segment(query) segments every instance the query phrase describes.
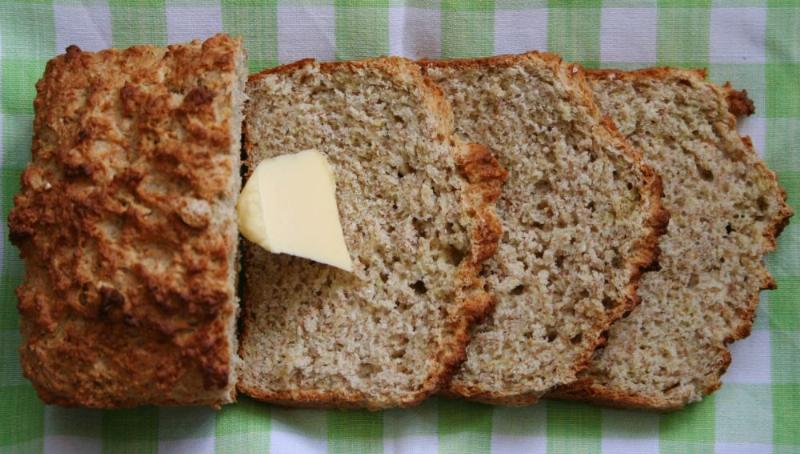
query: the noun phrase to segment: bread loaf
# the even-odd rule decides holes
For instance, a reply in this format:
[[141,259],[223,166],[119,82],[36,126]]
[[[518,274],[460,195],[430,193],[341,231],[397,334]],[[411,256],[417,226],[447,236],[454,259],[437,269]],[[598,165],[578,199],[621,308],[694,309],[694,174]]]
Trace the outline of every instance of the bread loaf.
[[234,208],[240,185],[239,158],[242,112],[247,66],[241,41],[222,34],[206,40],[160,48],[144,46],[90,53],[71,45],[65,54],[51,60],[37,85],[32,161],[22,175],[21,188],[9,217],[10,239],[19,248],[27,270],[18,292],[22,343],[20,350],[22,369],[46,403],[109,408],[142,405],[220,405],[235,400],[236,366],[236,260],[238,236]]

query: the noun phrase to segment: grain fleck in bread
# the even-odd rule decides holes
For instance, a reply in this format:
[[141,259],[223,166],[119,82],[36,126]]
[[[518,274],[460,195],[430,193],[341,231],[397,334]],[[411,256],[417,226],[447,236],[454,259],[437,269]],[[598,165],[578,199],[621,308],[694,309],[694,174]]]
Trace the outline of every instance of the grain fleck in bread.
[[20,352],[23,373],[32,381],[40,397],[47,403],[109,408],[142,405],[203,404],[217,406],[234,400],[237,364],[235,326],[237,303],[235,294],[237,233],[234,207],[239,188],[239,149],[246,66],[242,42],[220,34],[205,41],[159,48],[144,46],[90,53],[71,45],[65,54],[51,60],[37,86],[32,161],[21,177],[21,188],[9,217],[10,238],[19,248],[27,269],[23,284],[17,289],[22,337]]
[[313,147],[326,154],[336,176],[337,198],[345,239],[353,261],[353,274],[301,258],[272,254],[247,243],[244,264],[245,280],[240,391],[258,399],[294,406],[365,407],[372,409],[413,405],[437,390],[463,358],[471,322],[482,316],[492,303],[478,276],[483,261],[495,251],[501,228],[492,208],[505,174],[485,147],[462,144],[453,138],[452,114],[439,89],[422,76],[416,64],[401,58],[382,58],[359,62],[321,63],[305,60],[252,76],[248,84],[249,101],[245,126],[246,163],[252,168],[264,159]]
[[663,176],[665,203],[672,216],[668,231],[661,239],[660,269],[643,275],[639,291],[642,303],[630,316],[612,326],[606,347],[598,351],[580,382],[557,393],[559,397],[581,398],[616,406],[673,409],[698,400],[720,387],[720,378],[730,363],[728,343],[749,335],[761,289],[775,288],[774,282],[762,262],[762,256],[775,247],[776,238],[792,213],[773,173],[758,158],[748,138],[737,135],[735,114],[751,114],[754,108],[744,93],[706,82],[704,72],[663,68],[629,72],[615,71],[592,71],[589,78],[602,111],[610,115],[630,142],[644,151],[644,160]]
[[656,241],[668,218],[660,203],[660,182],[650,168],[641,165],[639,152],[631,149],[597,110],[581,71],[550,54],[529,53],[524,55],[422,63],[427,74],[442,87],[453,107],[457,132],[469,140],[487,144],[510,174],[496,208],[504,226],[504,237],[485,274],[488,286],[498,299],[494,312],[475,329],[465,362],[449,386],[448,393],[485,402],[515,405],[531,404],[552,387],[571,382],[586,365],[610,324],[636,305],[636,285],[642,268],[650,265],[656,254]]

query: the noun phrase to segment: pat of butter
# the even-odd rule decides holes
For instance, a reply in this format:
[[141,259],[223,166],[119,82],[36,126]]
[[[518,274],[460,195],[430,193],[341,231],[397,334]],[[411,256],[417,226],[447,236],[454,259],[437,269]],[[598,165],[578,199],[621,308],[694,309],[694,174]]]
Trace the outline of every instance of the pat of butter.
[[325,155],[315,150],[307,150],[266,160],[258,164],[243,188],[237,206],[239,229],[244,237],[271,252],[294,255],[337,267],[352,272],[352,262],[344,239],[336,201],[334,176]]

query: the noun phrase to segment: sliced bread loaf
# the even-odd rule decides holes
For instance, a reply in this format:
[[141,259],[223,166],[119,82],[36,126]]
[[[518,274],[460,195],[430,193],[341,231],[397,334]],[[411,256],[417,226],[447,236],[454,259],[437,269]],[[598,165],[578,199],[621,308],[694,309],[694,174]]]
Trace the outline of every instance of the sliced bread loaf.
[[490,259],[485,281],[498,300],[494,312],[474,330],[466,361],[450,383],[449,392],[466,398],[501,404],[530,404],[553,387],[573,381],[586,364],[611,323],[634,306],[639,272],[655,258],[657,237],[668,219],[660,204],[660,184],[656,175],[640,162],[640,154],[629,147],[601,117],[580,69],[548,54],[529,54],[460,61],[422,62],[425,72],[442,87],[454,110],[456,131],[471,141],[487,144],[510,174],[496,209],[504,224],[504,234],[496,256]]
[[644,152],[644,160],[661,174],[664,184],[664,204],[672,215],[667,233],[660,239],[660,269],[643,275],[639,291],[643,303],[628,317],[612,326],[606,347],[598,350],[580,382],[555,394],[560,397],[581,398],[618,406],[672,409],[696,400],[720,387],[720,378],[730,363],[728,343],[749,335],[761,289],[774,288],[774,282],[762,262],[762,255],[775,248],[775,239],[792,214],[775,177],[754,152],[750,139],[737,135],[735,114],[752,113],[752,105],[744,94],[706,82],[704,72],[664,68],[630,72],[612,71],[592,71],[589,78],[602,111],[611,116],[627,139]]
[[90,53],[73,46],[50,62],[37,86],[32,161],[21,177],[21,191],[9,216],[10,240],[19,247],[26,266],[25,282],[17,289],[22,337],[20,352],[23,373],[32,381],[40,397],[47,403],[108,408],[141,405],[207,404],[217,406],[235,400],[236,366],[236,261],[238,234],[234,209],[240,185],[239,165],[242,112],[247,68],[242,42],[221,34],[207,40],[160,48],[144,46]]
[[357,62],[323,63],[307,60],[259,73],[247,82],[250,101],[246,110],[245,137],[246,164],[252,168],[263,159],[312,148],[326,154],[335,174],[338,206],[345,239],[353,261],[353,273],[293,256],[271,254],[247,242],[244,261],[244,311],[240,353],[243,358],[239,390],[258,399],[288,405],[384,408],[413,405],[437,390],[463,358],[471,322],[482,316],[492,303],[478,276],[482,262],[494,252],[501,233],[493,208],[505,174],[485,147],[463,145],[453,137],[452,113],[440,90],[423,77],[417,65],[402,58],[383,58]]

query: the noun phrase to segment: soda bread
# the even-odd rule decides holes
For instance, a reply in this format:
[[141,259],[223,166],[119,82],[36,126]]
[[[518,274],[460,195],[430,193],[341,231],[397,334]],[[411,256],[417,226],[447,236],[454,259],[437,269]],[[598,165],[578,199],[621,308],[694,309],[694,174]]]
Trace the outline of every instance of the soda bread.
[[630,72],[612,71],[589,71],[589,79],[601,110],[611,116],[630,143],[644,151],[644,160],[661,174],[664,184],[664,204],[672,215],[668,230],[660,240],[660,269],[643,275],[639,290],[643,302],[629,317],[611,326],[607,345],[596,352],[590,367],[579,382],[558,392],[555,396],[587,399],[616,406],[673,409],[698,400],[720,387],[720,378],[730,363],[729,343],[749,335],[760,290],[776,287],[762,261],[763,254],[774,249],[777,236],[792,214],[774,174],[759,159],[749,138],[737,135],[735,114],[752,114],[752,103],[740,92],[704,81],[705,72],[664,68]]
[[517,405],[533,403],[550,388],[574,381],[579,371],[586,367],[593,351],[603,340],[603,332],[636,303],[636,286],[642,268],[650,265],[656,254],[656,241],[668,218],[660,203],[661,183],[649,167],[640,164],[640,153],[629,147],[599,113],[580,69],[551,54],[532,53],[471,60],[421,62],[425,71],[443,89],[454,110],[456,131],[471,141],[487,144],[510,174],[497,207],[505,232],[496,255],[490,260],[484,279],[498,300],[495,311],[474,330],[466,360],[450,384],[448,393],[485,402]]
[[50,62],[37,86],[32,161],[22,175],[21,188],[9,217],[10,239],[19,248],[27,269],[23,284],[17,289],[22,339],[20,351],[22,369],[45,403],[109,408],[142,405],[220,405],[235,400],[236,366],[236,260],[238,236],[234,208],[240,185],[239,168],[240,130],[247,66],[241,41],[220,34],[207,40],[160,48],[144,46],[90,53],[73,46]]
[[245,133],[246,164],[252,169],[263,159],[312,148],[326,154],[335,174],[338,205],[345,239],[353,261],[353,273],[292,256],[271,254],[247,242],[244,257],[244,308],[240,354],[243,358],[238,389],[253,398],[287,405],[383,408],[413,405],[437,390],[463,358],[471,323],[482,316],[492,303],[478,275],[483,261],[494,252],[502,231],[492,208],[505,174],[484,146],[462,144],[453,137],[452,113],[440,90],[423,77],[417,65],[402,58],[383,58],[357,62],[321,63],[308,59],[251,76],[247,88],[250,100],[246,110]]

